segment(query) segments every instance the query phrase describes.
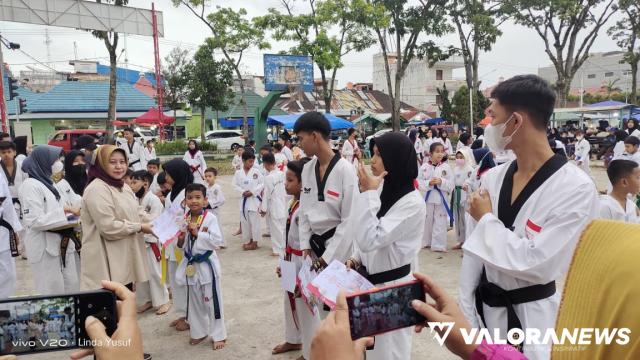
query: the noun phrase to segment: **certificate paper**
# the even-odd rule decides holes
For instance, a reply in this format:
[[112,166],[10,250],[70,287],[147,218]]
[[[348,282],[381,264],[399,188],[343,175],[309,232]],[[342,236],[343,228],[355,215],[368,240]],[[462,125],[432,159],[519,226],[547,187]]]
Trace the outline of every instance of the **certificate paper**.
[[170,245],[178,236],[185,222],[184,211],[179,203],[175,203],[169,208],[165,209],[165,211],[152,222],[152,229],[155,236],[157,237],[164,248]]
[[280,277],[282,289],[291,293],[295,293],[296,281],[296,266],[293,262],[280,259],[281,279]]
[[312,314],[316,314],[315,308],[315,304],[313,299],[313,295],[308,287],[312,281],[317,275],[316,272],[311,270],[312,262],[311,257],[307,256],[303,261],[302,267],[298,274],[296,281],[299,289],[300,289],[300,295],[302,299],[305,303]]
[[332,309],[334,309],[338,293],[342,291],[350,293],[368,290],[375,288],[373,284],[363,277],[356,270],[348,270],[343,263],[334,260],[308,285],[308,289],[312,292],[314,296],[321,300]]

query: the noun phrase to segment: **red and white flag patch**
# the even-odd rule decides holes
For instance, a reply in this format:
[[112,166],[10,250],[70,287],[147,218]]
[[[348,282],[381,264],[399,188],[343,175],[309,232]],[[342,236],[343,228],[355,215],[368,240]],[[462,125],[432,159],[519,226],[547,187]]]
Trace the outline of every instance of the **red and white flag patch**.
[[332,196],[336,198],[339,198],[340,196],[340,194],[336,192],[331,190],[327,190],[327,194]]
[[539,234],[542,228],[542,227],[533,222],[531,219],[528,219],[526,225],[525,229],[525,233],[528,239],[532,239],[535,235]]

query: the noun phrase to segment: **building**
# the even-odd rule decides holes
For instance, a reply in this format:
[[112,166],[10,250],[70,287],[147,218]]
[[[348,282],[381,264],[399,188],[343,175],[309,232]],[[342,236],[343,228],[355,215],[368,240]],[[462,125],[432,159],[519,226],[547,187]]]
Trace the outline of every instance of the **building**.
[[[577,72],[572,81],[570,88],[570,93],[578,95],[582,87],[587,93],[597,93],[602,87],[615,82],[615,86],[625,92],[631,91],[631,66],[627,63],[621,63],[625,54],[621,51],[611,51],[613,52],[592,53]],[[557,79],[557,73],[553,65],[549,65],[538,69],[538,75],[553,84]],[[640,77],[637,84],[640,86]]]
[[[465,84],[465,80],[457,80],[453,79],[453,69],[464,68],[464,63],[461,57],[457,56],[452,56],[447,60],[436,63],[433,67],[429,67],[427,59],[420,60],[416,58],[409,63],[402,81],[400,99],[403,101],[428,112],[439,112],[438,106],[441,102],[437,90],[445,85],[452,96],[461,86]],[[373,56],[373,89],[384,92],[388,94],[388,88],[385,67],[384,56],[380,53]],[[391,74],[392,84],[394,84],[396,61],[397,56],[389,53],[388,58]]]
[[42,70],[31,68],[28,70],[24,70],[20,71],[18,78],[20,85],[33,92],[40,93],[49,91],[54,86],[67,79],[69,73],[56,72],[49,70]]

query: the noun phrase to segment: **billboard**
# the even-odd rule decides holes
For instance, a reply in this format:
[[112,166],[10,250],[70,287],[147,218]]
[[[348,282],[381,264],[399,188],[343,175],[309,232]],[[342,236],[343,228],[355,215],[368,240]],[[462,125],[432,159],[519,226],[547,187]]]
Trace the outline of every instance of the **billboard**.
[[265,91],[285,91],[290,90],[292,86],[301,86],[303,92],[312,92],[314,87],[313,64],[311,57],[307,56],[270,54],[265,54],[263,58],[264,64],[264,69]]

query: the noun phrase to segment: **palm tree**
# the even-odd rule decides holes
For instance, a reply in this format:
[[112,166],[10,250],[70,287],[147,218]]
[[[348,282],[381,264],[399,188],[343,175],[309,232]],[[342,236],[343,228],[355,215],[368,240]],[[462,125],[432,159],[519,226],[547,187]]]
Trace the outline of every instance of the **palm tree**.
[[614,80],[610,80],[604,85],[604,89],[606,92],[607,96],[610,101],[611,98],[613,93],[618,93],[622,91],[619,87],[615,86],[615,84],[620,80],[619,78]]

